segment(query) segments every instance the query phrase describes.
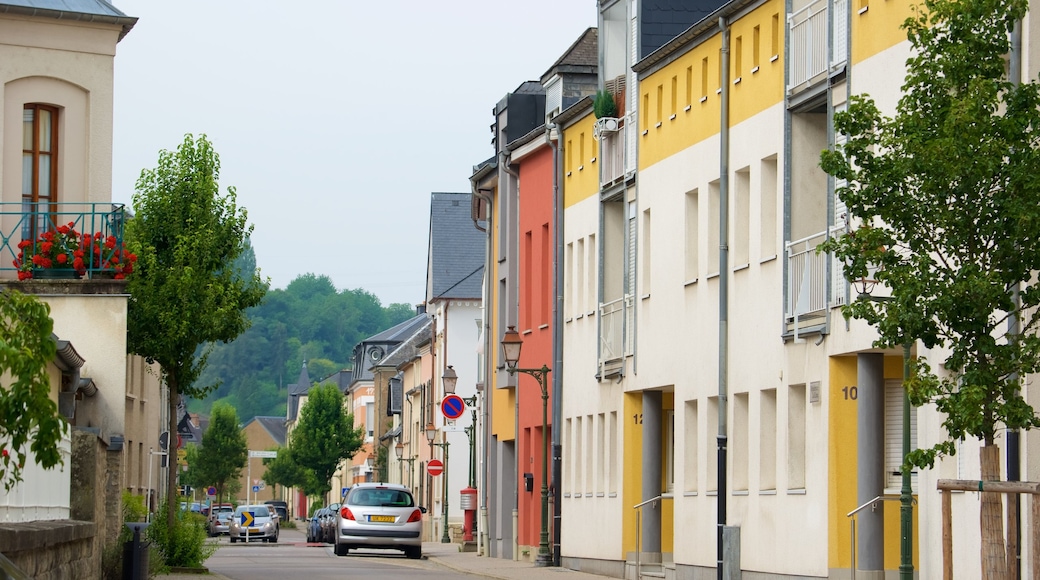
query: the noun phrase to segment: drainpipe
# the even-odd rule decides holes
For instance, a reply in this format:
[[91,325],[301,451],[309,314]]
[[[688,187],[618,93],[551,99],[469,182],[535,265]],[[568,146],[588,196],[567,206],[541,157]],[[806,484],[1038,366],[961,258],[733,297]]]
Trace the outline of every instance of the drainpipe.
[[724,531],[727,520],[726,506],[727,490],[727,435],[728,315],[728,284],[729,280],[728,257],[728,225],[729,201],[728,197],[729,137],[729,51],[730,33],[725,17],[719,17],[719,26],[722,37],[721,58],[720,64],[721,68],[720,179],[720,242],[719,265],[719,360],[718,445],[718,489],[717,493],[718,511],[717,536],[717,579],[724,580],[723,560],[726,551],[724,544]]
[[[514,407],[514,445],[516,449],[514,456],[515,461],[513,482],[514,486],[514,506],[512,512],[513,560],[518,562],[520,558],[518,531],[519,496],[520,492],[517,478],[521,472],[519,445],[519,412],[520,390],[517,382],[515,390],[516,403]],[[517,203],[506,206],[507,212],[510,206],[516,209],[511,219],[518,220],[519,208],[518,198],[519,194],[519,174],[510,168],[510,156],[505,150],[499,153],[499,167],[509,175],[517,185],[516,190]],[[502,188],[500,180],[500,197],[504,189],[508,194],[509,188]],[[503,226],[508,227],[507,221],[503,219]],[[512,273],[511,267],[508,274]],[[508,320],[508,312],[505,316]],[[507,264],[509,260],[507,255]]]
[[546,127],[547,136],[553,152],[553,202],[554,218],[553,237],[555,253],[555,263],[553,279],[553,313],[552,346],[553,350],[551,442],[552,446],[552,483],[550,487],[551,498],[553,503],[553,545],[552,550],[553,566],[559,567],[561,562],[561,553],[562,509],[560,487],[562,480],[562,446],[561,442],[562,404],[563,341],[562,337],[564,302],[561,283],[564,275],[564,255],[563,234],[564,230],[563,211],[564,205],[560,188],[562,165],[560,161],[562,153],[559,143],[559,129],[555,123],[548,123]]
[[487,235],[484,276],[482,324],[483,328],[484,368],[483,376],[485,385],[483,393],[477,393],[481,396],[480,415],[480,425],[484,428],[478,431],[478,439],[481,443],[485,452],[481,454],[481,467],[478,471],[479,515],[478,522],[477,551],[478,555],[488,555],[487,544],[487,531],[488,521],[487,506],[488,502],[487,475],[488,463],[483,459],[487,457],[488,442],[487,429],[491,398],[486,395],[492,387],[491,381],[494,374],[493,360],[494,354],[489,312],[491,303],[492,273],[493,246],[492,241],[494,204],[491,193],[477,188],[474,183],[473,195],[487,204],[486,228],[481,228],[475,219],[474,224],[475,228]]

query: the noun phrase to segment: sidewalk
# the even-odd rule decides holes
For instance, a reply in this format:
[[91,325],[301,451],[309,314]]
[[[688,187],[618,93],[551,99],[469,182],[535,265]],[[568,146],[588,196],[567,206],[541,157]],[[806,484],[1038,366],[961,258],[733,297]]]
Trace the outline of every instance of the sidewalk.
[[[575,571],[566,568],[546,567],[535,567],[533,563],[479,556],[474,552],[459,552],[460,544],[450,543],[427,542],[423,544],[424,560],[457,572],[501,580],[544,580],[548,579],[585,580],[606,580],[605,576]],[[213,572],[207,574],[176,573],[156,576],[156,580],[228,580],[226,576]],[[386,562],[393,565],[392,559]]]
[[553,579],[582,580],[604,580],[609,577],[576,571],[560,567],[535,567],[533,563],[480,556],[473,552],[459,552],[459,544],[451,543],[446,544],[425,542],[423,546],[424,557],[430,561],[456,571],[501,580],[536,580]]

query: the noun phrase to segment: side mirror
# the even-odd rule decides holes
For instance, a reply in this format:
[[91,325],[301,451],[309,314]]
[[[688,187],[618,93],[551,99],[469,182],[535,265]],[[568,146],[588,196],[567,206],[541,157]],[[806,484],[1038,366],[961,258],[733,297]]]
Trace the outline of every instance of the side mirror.
[[427,508],[423,506],[419,506],[419,508],[420,512],[424,514],[427,513]]

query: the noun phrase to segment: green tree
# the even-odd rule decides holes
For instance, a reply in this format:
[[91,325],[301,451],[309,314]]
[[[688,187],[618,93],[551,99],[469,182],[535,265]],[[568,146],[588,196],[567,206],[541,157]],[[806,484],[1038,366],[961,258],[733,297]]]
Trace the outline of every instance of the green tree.
[[228,483],[239,479],[241,472],[247,461],[248,449],[244,433],[239,426],[239,420],[235,409],[227,405],[217,404],[213,409],[208,428],[203,435],[202,445],[198,454],[198,468],[200,481],[217,488],[217,497],[223,497]]
[[286,488],[297,487],[302,488],[307,480],[307,472],[295,460],[290,449],[286,447],[278,447],[276,458],[266,458],[262,460],[266,468],[263,477],[264,481],[276,486],[281,485]]
[[343,396],[336,385],[329,383],[311,388],[306,402],[300,410],[298,423],[293,432],[290,445],[291,453],[299,465],[313,473],[313,489],[304,488],[307,495],[326,495],[331,488],[331,479],[341,461],[352,457],[363,446],[363,430],[353,428],[353,415],[345,409]]
[[[822,155],[823,170],[849,183],[838,191],[853,218],[864,225],[824,246],[844,261],[848,279],[874,278],[891,289],[891,302],[854,301],[844,309],[847,316],[863,319],[878,328],[878,347],[892,347],[916,340],[947,355],[938,374],[923,359],[915,358],[908,393],[914,406],[932,402],[942,414],[947,437],[932,447],[911,452],[906,462],[930,468],[938,457],[955,453],[957,441],[973,436],[982,442],[981,480],[1000,480],[999,453],[994,441],[1000,429],[1027,429],[1040,425],[1040,421],[1021,395],[1019,377],[1040,370],[1040,339],[1035,335],[1040,318],[1040,289],[1034,279],[1040,265],[1040,98],[1037,83],[1014,83],[1005,73],[1010,31],[1028,8],[1024,0],[929,0],[905,25],[913,50],[895,117],[884,117],[869,97],[852,97],[847,113],[834,115],[836,130],[849,136],[846,145]],[[983,562],[1004,561],[999,494],[982,494]],[[1020,332],[1007,331],[1011,316],[1020,321]],[[1012,298],[1015,287],[1021,287],[1020,300]]]
[[[233,266],[245,250],[252,226],[248,224],[246,210],[237,205],[234,187],[221,194],[218,186],[220,159],[204,135],[196,140],[189,134],[175,152],[161,151],[157,168],[142,170],[133,199],[135,218],[129,221],[127,232],[129,244],[138,256],[137,268],[129,283],[128,344],[130,351],[160,364],[163,381],[169,388],[169,431],[176,434],[177,407],[182,395],[201,399],[216,385],[196,382],[207,361],[208,351],[195,355],[200,345],[233,340],[249,326],[244,310],[260,303],[269,285],[255,270],[242,275]],[[177,470],[169,470],[168,497],[175,497]],[[174,526],[175,502],[167,503],[167,525]]]
[[58,414],[57,406],[50,398],[51,385],[47,370],[48,364],[55,359],[56,345],[52,336],[53,326],[49,306],[36,298],[13,290],[0,291],[0,375],[6,384],[0,384],[0,440],[6,441],[8,446],[0,449],[0,478],[7,492],[22,479],[21,474],[27,457],[26,446],[31,451],[37,464],[46,469],[62,463],[58,445],[66,427],[66,420]]

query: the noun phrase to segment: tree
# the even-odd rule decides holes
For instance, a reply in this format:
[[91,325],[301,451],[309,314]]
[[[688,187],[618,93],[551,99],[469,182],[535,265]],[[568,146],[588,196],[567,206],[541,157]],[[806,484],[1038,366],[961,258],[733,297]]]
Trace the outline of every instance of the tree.
[[307,480],[307,472],[295,460],[290,449],[286,447],[278,447],[276,451],[278,455],[274,458],[266,458],[262,460],[266,468],[263,479],[274,486],[281,485],[286,488],[297,487],[302,488]]
[[331,479],[341,461],[353,456],[363,445],[363,430],[353,428],[353,415],[345,409],[343,395],[335,384],[329,383],[310,388],[307,400],[300,411],[298,423],[293,432],[290,445],[292,456],[301,467],[313,472],[315,489],[304,489],[307,495],[325,495],[331,490]]
[[217,488],[217,497],[223,498],[229,481],[237,481],[247,461],[248,448],[244,433],[240,428],[237,413],[233,407],[225,404],[218,404],[213,407],[209,425],[203,436],[202,445],[198,454],[198,464],[199,480]]
[[[1040,296],[1034,275],[1040,268],[1040,94],[1036,83],[1013,83],[1004,72],[1010,31],[1028,8],[1024,0],[930,0],[905,25],[913,48],[900,101],[892,118],[883,117],[869,96],[851,97],[847,113],[834,115],[836,130],[848,136],[847,144],[821,156],[824,171],[849,183],[837,192],[861,226],[823,246],[844,261],[848,279],[874,278],[891,289],[891,302],[855,301],[846,307],[845,315],[862,319],[878,328],[877,347],[891,347],[919,339],[928,349],[941,348],[947,354],[939,374],[924,360],[916,357],[907,390],[914,406],[933,402],[942,415],[947,437],[932,447],[911,452],[905,464],[931,468],[938,457],[955,454],[956,442],[973,436],[983,442],[981,480],[999,480],[999,453],[994,441],[999,429],[1030,429],[1040,422],[1021,395],[1019,377],[1040,369],[1040,341],[1036,336]],[[1004,562],[999,495],[986,493],[982,500],[983,562]],[[1008,331],[1009,320],[1020,321],[1019,331]],[[1000,563],[982,572],[987,578]]]
[[[237,205],[235,188],[219,193],[219,158],[204,135],[196,140],[189,134],[175,152],[161,151],[157,168],[142,170],[133,198],[135,216],[127,225],[128,242],[139,260],[129,283],[128,344],[130,351],[160,365],[162,378],[169,390],[169,432],[177,433],[177,407],[182,395],[202,399],[215,385],[195,384],[206,365],[208,350],[196,356],[199,345],[232,340],[249,326],[243,310],[260,304],[268,285],[255,270],[244,274],[232,267],[245,250],[252,226],[247,223],[247,211]],[[168,497],[175,497],[177,470],[169,470]],[[167,525],[174,526],[174,501],[167,506]]]
[[26,446],[31,451],[37,464],[48,469],[62,462],[58,444],[66,428],[66,420],[58,414],[57,406],[50,398],[51,384],[47,368],[56,356],[56,345],[52,336],[53,326],[49,306],[36,298],[13,290],[0,291],[0,374],[5,384],[0,385],[0,440],[8,445],[0,449],[0,480],[4,483],[5,491],[9,491],[22,480],[21,473],[26,461]]

